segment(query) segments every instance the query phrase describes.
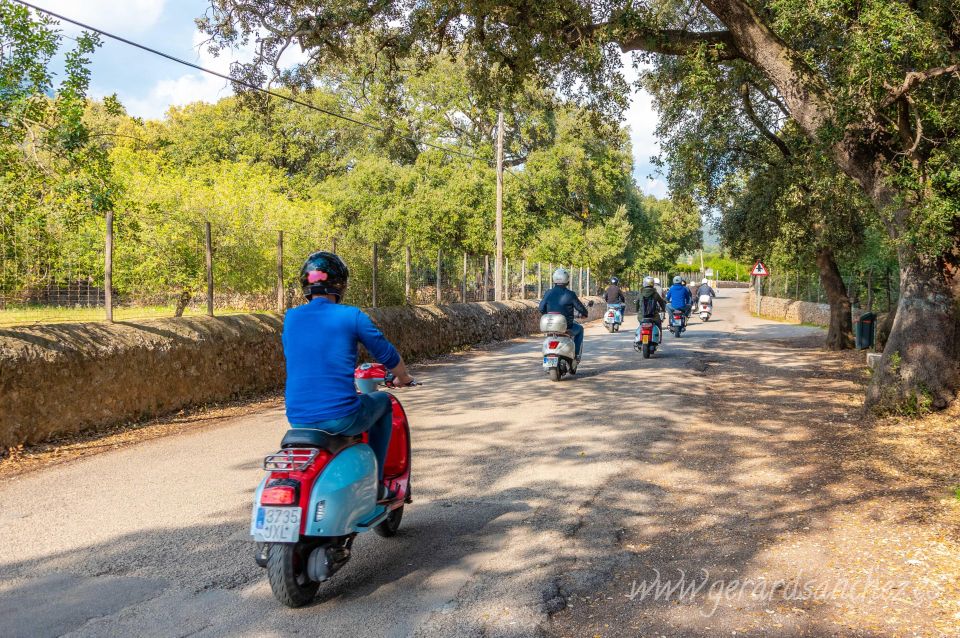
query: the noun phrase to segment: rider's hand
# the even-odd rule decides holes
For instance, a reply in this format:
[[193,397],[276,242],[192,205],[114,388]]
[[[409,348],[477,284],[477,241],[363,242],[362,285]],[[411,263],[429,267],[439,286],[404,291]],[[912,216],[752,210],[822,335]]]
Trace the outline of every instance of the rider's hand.
[[405,373],[401,375],[396,375],[391,382],[391,387],[405,387],[411,385],[414,381],[413,377]]

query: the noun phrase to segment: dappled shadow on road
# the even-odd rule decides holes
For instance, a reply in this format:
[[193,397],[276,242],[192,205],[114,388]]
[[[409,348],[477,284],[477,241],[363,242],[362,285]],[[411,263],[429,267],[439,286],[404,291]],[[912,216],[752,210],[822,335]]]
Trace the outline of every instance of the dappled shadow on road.
[[[897,504],[907,504],[922,496],[920,490],[891,481],[881,483],[845,474],[830,430],[860,428],[859,398],[865,374],[834,356],[809,349],[809,340],[782,340],[780,331],[762,326],[741,331],[708,349],[689,349],[685,376],[698,382],[677,392],[689,418],[671,423],[655,444],[637,451],[628,476],[617,476],[592,502],[598,513],[612,511],[615,529],[594,529],[577,537],[581,554],[561,580],[572,607],[553,617],[552,630],[558,635],[616,636],[629,629],[641,635],[693,636],[738,635],[814,636],[892,636],[911,631],[936,633],[937,619],[929,617],[928,604],[932,592],[916,572],[892,594],[882,587],[905,582],[901,572],[886,565],[888,554],[872,545],[881,528],[902,523],[896,516]],[[873,529],[859,526],[872,510],[876,515]],[[617,538],[609,545],[594,541],[605,534]],[[758,340],[772,334],[776,341]]]

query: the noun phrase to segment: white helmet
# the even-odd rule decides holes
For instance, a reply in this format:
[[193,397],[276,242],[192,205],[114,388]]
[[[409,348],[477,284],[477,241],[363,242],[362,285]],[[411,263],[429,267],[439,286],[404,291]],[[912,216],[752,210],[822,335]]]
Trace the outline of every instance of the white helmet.
[[653,283],[655,286],[659,286],[661,285],[661,281],[659,278],[655,277],[653,279]]
[[681,284],[682,280],[681,276],[678,275],[673,278],[673,284]]
[[569,284],[570,279],[570,275],[568,271],[564,268],[560,267],[555,270],[552,277],[553,283],[558,284],[565,285]]
[[708,280],[707,278],[703,278],[703,280],[701,282],[702,285],[706,285],[708,284]]
[[649,276],[645,276],[643,280],[642,285],[643,287],[652,286],[654,283],[654,279]]

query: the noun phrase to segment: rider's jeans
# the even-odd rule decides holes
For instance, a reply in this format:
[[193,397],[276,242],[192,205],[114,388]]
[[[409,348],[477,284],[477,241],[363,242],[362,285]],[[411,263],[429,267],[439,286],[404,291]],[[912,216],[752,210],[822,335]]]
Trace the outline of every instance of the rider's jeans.
[[577,358],[581,355],[584,338],[584,329],[580,324],[574,323],[569,327],[569,331],[574,340],[575,346],[575,351]]
[[294,428],[308,428],[321,430],[330,434],[349,436],[357,435],[369,430],[369,444],[377,458],[378,468],[378,477],[381,482],[384,477],[384,465],[392,430],[392,405],[389,394],[385,392],[375,392],[367,394],[362,394],[358,397],[361,403],[360,408],[350,415],[306,425],[290,424]]

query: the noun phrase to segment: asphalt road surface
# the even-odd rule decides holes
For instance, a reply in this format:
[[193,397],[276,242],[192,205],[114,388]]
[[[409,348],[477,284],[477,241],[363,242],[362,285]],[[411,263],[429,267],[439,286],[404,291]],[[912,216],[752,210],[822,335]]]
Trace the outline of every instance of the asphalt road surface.
[[[413,427],[414,503],[407,506],[399,536],[387,540],[367,533],[356,540],[352,561],[319,591],[315,604],[291,611],[273,599],[264,572],[253,563],[253,546],[247,535],[252,493],[261,476],[261,456],[275,450],[286,426],[281,409],[269,409],[176,436],[156,439],[0,482],[0,636],[411,636],[530,636],[540,632],[552,613],[567,606],[565,589],[589,586],[616,566],[604,560],[622,522],[616,503],[593,498],[613,481],[621,481],[632,451],[665,449],[664,434],[687,418],[655,406],[692,405],[705,390],[695,373],[709,353],[735,341],[801,336],[818,330],[758,320],[746,315],[744,290],[724,290],[715,304],[715,319],[704,325],[695,318],[681,339],[665,335],[665,347],[648,361],[631,348],[636,319],[629,315],[621,333],[607,334],[600,323],[589,326],[580,374],[552,384],[540,368],[540,338],[526,338],[416,366],[415,373],[426,385],[399,393]],[[655,496],[627,483],[623,495],[634,507]]]

